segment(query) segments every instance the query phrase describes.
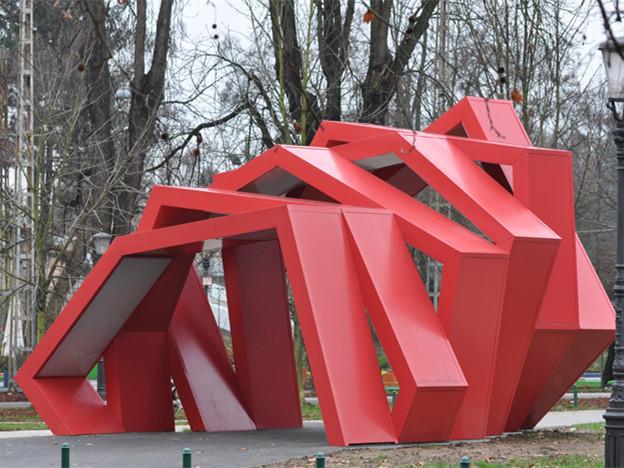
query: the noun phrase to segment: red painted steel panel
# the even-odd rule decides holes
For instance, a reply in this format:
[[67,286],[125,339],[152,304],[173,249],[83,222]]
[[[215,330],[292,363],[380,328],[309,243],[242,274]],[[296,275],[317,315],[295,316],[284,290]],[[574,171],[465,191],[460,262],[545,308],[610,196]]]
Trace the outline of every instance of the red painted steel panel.
[[254,166],[259,172],[250,173],[250,169],[242,173],[234,171],[219,181],[219,187],[228,188],[235,190],[244,186],[248,181],[257,178],[259,173],[270,170],[280,164],[308,183],[315,186],[340,202],[346,204],[389,209],[409,224],[408,241],[427,254],[442,261],[461,252],[469,251],[486,254],[499,254],[503,252],[483,239],[430,208],[397,189],[390,187],[380,179],[342,158],[335,152],[320,148],[309,149],[298,147],[277,147],[253,160]]
[[85,378],[78,377],[74,378],[63,377],[59,378],[29,378],[23,373],[18,384],[28,396],[32,404],[54,434],[59,435],[72,435],[98,433],[112,433],[127,432],[121,422],[100,397],[91,383]]
[[[495,396],[492,400],[493,407],[489,431],[496,434],[500,431],[509,410],[509,403],[518,382],[525,355],[521,350],[526,350],[529,345],[534,324],[559,238],[532,213],[480,168],[466,155],[448,143],[443,137],[404,132],[399,135],[405,141],[398,141],[396,136],[386,135],[339,147],[334,150],[350,160],[369,158],[378,152],[377,148],[395,148],[394,152],[437,191],[444,194],[450,203],[461,211],[500,246],[509,249],[513,254],[508,266],[510,270],[507,275],[506,296],[501,324],[501,335],[497,359],[497,375],[494,380]],[[537,287],[528,296],[525,290]],[[521,246],[528,241],[532,242],[526,249]],[[546,276],[532,272],[545,272]],[[529,303],[529,298],[535,299]]]
[[[605,291],[579,238],[575,235],[576,256],[577,266],[577,284],[583,286],[578,288],[579,314],[579,323],[581,330],[588,329],[608,331],[609,332],[613,331],[615,319],[615,313],[610,300]],[[606,344],[605,348],[613,341],[614,336],[612,333]]]
[[459,126],[463,126],[467,137],[509,144],[527,146],[532,146],[530,140],[519,119],[511,102],[502,100],[466,97],[451,109],[430,125],[425,131],[431,133],[450,134]]
[[[226,283],[236,374],[256,428],[297,427],[302,426],[301,411],[295,366],[291,326],[286,285],[285,270],[277,241],[263,241],[223,247],[222,251]],[[277,412],[276,405],[280,408]]]
[[[486,437],[487,423],[491,413],[492,388],[496,377],[495,368],[500,339],[501,315],[508,258],[502,257],[495,261],[474,256],[459,256],[445,264],[438,308],[438,314],[447,331],[447,335],[468,382],[469,386],[465,399],[458,413],[457,419],[451,435],[451,439],[473,439]],[[479,289],[483,283],[489,285],[489,292],[482,294]]]
[[460,405],[464,397],[467,385],[457,359],[440,323],[401,233],[391,213],[371,213],[353,208],[343,210],[353,242],[353,249],[358,265],[358,275],[367,310],[398,381],[400,389],[392,414],[399,442],[411,442],[433,440],[448,440]]
[[[566,350],[563,358],[540,393],[538,398],[530,410],[521,428],[532,428],[541,420],[550,409],[579,378],[582,374],[598,357],[612,339],[612,332],[604,330],[580,330],[576,335]],[[542,332],[538,329],[537,333]]]
[[188,275],[169,330],[171,346],[172,368],[172,375],[186,415],[192,430],[201,431],[250,430],[256,428],[248,413],[244,399],[218,327],[216,323],[197,273],[193,270]]
[[175,430],[173,412],[170,378],[168,336],[166,331],[150,332],[121,332],[114,339],[104,355],[106,375],[106,387],[107,405],[117,417],[126,431],[130,432],[171,431]]
[[[577,298],[579,319],[576,326],[568,333],[574,341],[562,349],[556,368],[547,374],[548,380],[536,393],[533,387],[524,395],[535,395],[533,404],[523,406],[514,400],[516,419],[509,422],[509,427],[533,427],[557,401],[561,396],[613,341],[614,311],[608,298],[578,238],[574,234],[577,264],[575,268],[579,285]],[[542,337],[543,345],[536,344],[535,353],[543,356],[558,355],[559,349],[555,348],[553,337],[562,332],[551,326],[538,325],[536,335]],[[520,391],[516,399],[520,399]],[[527,377],[527,383],[532,381]],[[533,383],[541,381],[537,379]]]
[[289,226],[280,235],[285,260],[320,405],[322,410],[329,444],[344,445],[369,442],[394,442],[396,438],[381,377],[367,317],[364,309],[343,225],[341,213],[338,209],[311,212],[302,207],[289,207]]
[[[529,413],[533,411],[538,401],[544,394],[544,390],[551,376],[556,375],[556,369],[578,333],[577,329],[567,329],[552,330],[537,329],[534,333],[527,356],[521,379],[512,403],[512,407],[505,426],[505,431],[516,431],[521,428]],[[555,391],[557,400],[569,389],[574,382],[562,381],[559,375],[554,383]],[[552,398],[552,391],[549,398]]]

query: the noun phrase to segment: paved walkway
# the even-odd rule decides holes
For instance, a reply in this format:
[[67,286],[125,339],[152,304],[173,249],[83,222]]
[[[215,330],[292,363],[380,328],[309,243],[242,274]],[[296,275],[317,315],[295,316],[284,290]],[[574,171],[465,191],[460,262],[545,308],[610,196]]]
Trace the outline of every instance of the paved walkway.
[[249,467],[278,462],[299,457],[312,456],[321,451],[327,453],[342,449],[328,446],[322,421],[304,422],[304,428],[251,431],[203,433],[180,432],[172,433],[135,433],[86,436],[51,436],[48,431],[28,431],[28,436],[0,438],[0,465],[15,468],[36,468],[60,465],[61,445],[66,442],[71,445],[71,467],[96,468],[108,467],[125,468],[134,467],[147,468],[169,468],[182,466],[182,450],[187,447],[192,450],[192,466],[204,468],[211,467]]
[[[584,392],[580,393],[580,391],[577,395],[578,399],[585,399],[606,398],[610,398],[611,394],[610,392]],[[574,396],[573,393],[566,393],[562,398],[573,399]]]
[[[203,433],[180,432],[172,433],[136,433],[82,436],[54,436],[48,431],[0,432],[0,465],[15,468],[24,468],[60,466],[61,445],[66,442],[71,445],[71,467],[169,468],[182,466],[182,450],[187,447],[192,450],[192,466],[201,468],[214,467],[250,467],[283,461],[293,458],[312,457],[318,452],[329,453],[344,448],[328,446],[322,421],[306,421],[303,428],[231,432]],[[583,411],[551,412],[538,424],[537,428],[562,427],[580,423],[603,421],[604,409]],[[380,448],[397,445],[377,445],[373,447]]]
[[566,427],[578,424],[598,422],[604,422],[603,415],[606,410],[599,410],[562,411],[556,411],[550,412],[536,425],[536,429],[540,429],[562,427]]

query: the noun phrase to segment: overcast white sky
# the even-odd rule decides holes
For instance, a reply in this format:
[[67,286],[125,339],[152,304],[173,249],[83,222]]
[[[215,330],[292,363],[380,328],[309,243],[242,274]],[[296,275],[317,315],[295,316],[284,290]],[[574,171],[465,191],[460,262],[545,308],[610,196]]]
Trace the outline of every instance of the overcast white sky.
[[238,0],[227,1],[223,0],[186,0],[186,5],[183,12],[184,20],[189,32],[198,34],[207,32],[213,34],[212,24],[217,24],[217,32],[230,30],[244,36],[249,27],[245,18],[238,11],[245,11],[246,7],[244,1]]

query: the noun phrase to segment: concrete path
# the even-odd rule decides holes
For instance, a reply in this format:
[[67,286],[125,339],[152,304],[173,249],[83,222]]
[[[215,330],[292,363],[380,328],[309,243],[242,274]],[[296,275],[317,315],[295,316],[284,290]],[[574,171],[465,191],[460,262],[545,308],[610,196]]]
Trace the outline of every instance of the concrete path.
[[571,426],[577,424],[600,422],[604,422],[603,416],[606,410],[599,410],[562,411],[555,411],[547,413],[543,419],[534,427],[537,429],[541,429]]
[[[606,398],[610,398],[611,394],[611,392],[584,392],[582,393],[577,393],[578,399],[585,399]],[[567,393],[562,397],[568,399],[573,399],[574,396],[573,393]]]
[[31,402],[25,401],[27,402],[0,402],[0,408],[26,408],[31,406]]
[[[171,433],[137,433],[83,436],[52,436],[49,431],[0,432],[0,466],[24,468],[60,466],[61,445],[66,442],[71,445],[71,467],[93,468],[114,467],[169,468],[182,466],[182,450],[187,447],[192,450],[192,466],[201,468],[214,467],[251,467],[284,461],[293,458],[312,457],[319,452],[328,453],[345,448],[328,446],[322,421],[306,421],[303,428],[232,432],[202,433],[181,432]],[[590,410],[586,411],[550,412],[536,427],[541,428],[563,427],[585,422],[601,422],[605,410]],[[392,447],[397,445],[382,445],[376,444],[375,448]]]
[[319,422],[305,422],[303,428],[211,433],[135,433],[88,436],[44,436],[42,431],[29,431],[29,437],[0,438],[0,467],[24,468],[60,466],[61,445],[66,442],[70,444],[71,451],[70,467],[92,468],[111,467],[169,468],[182,466],[182,450],[187,447],[192,450],[192,466],[204,468],[211,467],[249,467],[278,462],[298,457],[313,456],[319,452],[328,453],[342,448],[328,447],[323,424]]

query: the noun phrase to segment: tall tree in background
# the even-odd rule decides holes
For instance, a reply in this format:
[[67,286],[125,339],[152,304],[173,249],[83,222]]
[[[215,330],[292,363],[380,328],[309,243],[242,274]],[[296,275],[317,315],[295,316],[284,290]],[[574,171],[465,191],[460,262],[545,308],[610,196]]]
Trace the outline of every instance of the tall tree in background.
[[[36,232],[35,247],[37,260],[36,311],[39,337],[43,334],[94,262],[91,237],[98,230],[120,235],[130,232],[136,219],[136,199],[143,189],[145,156],[157,140],[154,136],[156,122],[161,110],[166,82],[167,58],[171,43],[171,21],[173,0],[162,0],[154,26],[150,25],[153,17],[144,1],[123,3],[100,0],[61,0],[56,2],[35,2],[35,53],[33,67],[35,97],[35,187],[39,199],[33,215]],[[115,97],[119,88],[129,88],[132,98],[129,112],[124,111],[125,104]],[[3,301],[8,303],[13,291],[7,290],[1,292]],[[149,30],[155,30],[153,40]],[[24,209],[13,205],[12,210]],[[8,275],[4,269],[0,275]],[[149,70],[144,64],[151,63]]]
[[362,98],[362,112],[360,120],[364,122],[384,125],[390,102],[395,94],[401,78],[408,64],[412,60],[412,56],[418,42],[425,33],[429,26],[429,21],[440,0],[425,0],[418,10],[410,15],[407,20],[407,26],[402,20],[397,27],[404,31],[399,44],[395,48],[394,52],[390,51],[388,44],[388,37],[391,26],[390,19],[394,2],[390,0],[373,0],[369,10],[372,14],[370,24],[370,42],[368,68],[366,78],[361,84]]
[[[368,9],[358,9],[354,0],[314,0],[304,4],[288,0],[270,0],[259,2],[249,0],[248,4],[253,43],[251,48],[239,45],[235,40],[224,41],[213,59],[229,65],[231,72],[223,95],[230,108],[242,103],[249,103],[248,115],[259,129],[261,146],[256,147],[255,155],[277,143],[309,143],[322,119],[340,120],[347,116],[350,120],[385,123],[392,98],[396,95],[401,81],[415,55],[420,58],[424,50],[416,47],[428,28],[439,0],[420,2],[395,2],[391,0],[373,2]],[[274,59],[270,66],[265,60],[269,51]],[[228,122],[228,126],[235,126],[238,122]],[[245,119],[246,112],[239,117]]]
[[339,0],[317,0],[316,4],[317,12],[317,31],[319,58],[325,80],[325,89],[326,103],[323,114],[323,119],[338,121],[342,120],[342,88],[344,74],[348,64],[349,43],[355,6],[354,0],[347,1],[343,18],[341,3]]
[[134,45],[134,58],[133,77],[131,81],[131,102],[128,120],[128,138],[125,150],[127,156],[124,180],[118,195],[119,202],[116,208],[113,230],[114,234],[126,234],[131,232],[131,222],[136,209],[136,202],[141,191],[147,153],[154,140],[154,131],[160,107],[163,101],[171,33],[171,20],[173,0],[161,0],[156,25],[156,30],[153,49],[151,55],[151,67],[147,70],[146,63],[147,29],[147,6],[145,1],[136,2],[136,21]]
[[[133,2],[132,6],[135,19],[132,63],[130,68],[120,70],[128,81],[131,95],[126,142],[122,147],[114,148],[112,136],[113,108],[115,93],[110,74],[109,62],[112,58],[110,24],[110,6],[102,0],[82,0],[83,7],[91,21],[90,34],[87,40],[90,48],[85,79],[93,100],[89,100],[88,109],[94,133],[94,143],[101,172],[100,179],[114,169],[117,173],[117,185],[106,201],[111,213],[104,222],[111,223],[104,228],[116,235],[126,234],[132,231],[132,221],[136,211],[137,200],[141,194],[147,153],[156,140],[154,130],[164,96],[166,75],[171,36],[171,19],[174,0],[162,0],[159,6],[151,54],[147,47],[148,41],[152,42],[148,36],[148,20],[147,1]],[[151,63],[149,70],[145,63]]]

